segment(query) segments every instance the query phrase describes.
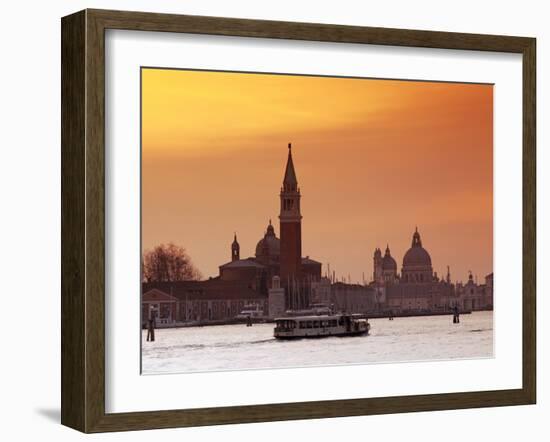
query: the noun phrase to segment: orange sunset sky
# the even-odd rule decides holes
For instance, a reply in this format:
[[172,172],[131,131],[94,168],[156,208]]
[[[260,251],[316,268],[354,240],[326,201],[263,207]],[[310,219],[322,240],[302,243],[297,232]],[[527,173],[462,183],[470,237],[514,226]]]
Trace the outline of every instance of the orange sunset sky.
[[271,217],[279,237],[279,195],[288,151],[287,145],[290,141],[302,198],[302,253],[322,262],[324,274],[327,262],[339,277],[350,275],[353,282],[371,278],[374,247],[385,249],[387,242],[401,272],[402,257],[409,247],[416,224],[438,274],[442,275],[450,264],[452,280],[465,280],[470,269],[480,280],[492,271],[493,221],[493,85],[406,81],[168,70],[143,68],[142,73],[142,237],[144,250],[170,241],[185,247],[204,277],[218,275],[218,266],[230,260],[230,244],[236,231],[241,248],[241,258],[253,255]]

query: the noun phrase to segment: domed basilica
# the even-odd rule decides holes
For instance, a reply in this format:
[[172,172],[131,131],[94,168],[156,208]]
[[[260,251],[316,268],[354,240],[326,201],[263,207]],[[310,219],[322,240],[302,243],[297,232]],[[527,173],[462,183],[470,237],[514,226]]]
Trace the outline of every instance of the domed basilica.
[[376,288],[379,304],[396,311],[405,310],[432,310],[437,307],[447,308],[456,304],[455,286],[451,282],[450,270],[448,266],[446,278],[441,280],[433,270],[431,257],[428,251],[423,247],[421,237],[417,227],[412,236],[411,246],[403,256],[401,274],[397,273],[397,264],[391,253],[388,244],[383,257],[380,249],[376,248],[374,253],[373,278],[371,285]]
[[[395,260],[391,255],[389,245],[387,246],[383,257],[379,248],[375,249],[374,258],[374,267],[373,278],[374,282],[379,282],[393,283],[397,282],[408,283],[427,283],[432,282],[437,279],[437,275],[433,273],[431,258],[427,250],[423,248],[421,238],[417,227],[412,238],[412,244],[403,257],[401,276],[397,275],[397,264]],[[451,275],[448,275],[449,280]]]

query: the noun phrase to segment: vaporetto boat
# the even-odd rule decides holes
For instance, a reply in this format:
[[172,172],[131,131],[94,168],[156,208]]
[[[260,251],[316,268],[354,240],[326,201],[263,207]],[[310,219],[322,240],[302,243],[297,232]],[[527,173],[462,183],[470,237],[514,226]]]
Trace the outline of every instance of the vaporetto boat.
[[331,315],[315,315],[275,318],[274,338],[282,339],[317,338],[335,336],[350,336],[367,335],[370,329],[370,325],[367,319],[348,314],[335,314]]

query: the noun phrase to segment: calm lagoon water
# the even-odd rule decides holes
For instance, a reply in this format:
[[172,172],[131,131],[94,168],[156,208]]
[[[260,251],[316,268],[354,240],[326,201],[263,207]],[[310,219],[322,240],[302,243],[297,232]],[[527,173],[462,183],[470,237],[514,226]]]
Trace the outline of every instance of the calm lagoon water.
[[146,342],[146,331],[143,331],[142,348],[142,366],[143,374],[273,368],[391,362],[403,362],[429,360],[442,360],[466,358],[484,358],[493,356],[493,312],[478,312],[460,316],[461,324],[452,324],[452,316],[441,316],[386,319],[371,319],[371,335],[358,337],[333,337],[318,339],[304,339],[288,341],[280,341],[273,338],[274,324],[236,325],[195,327],[172,329],[159,329],[155,331],[156,342]]

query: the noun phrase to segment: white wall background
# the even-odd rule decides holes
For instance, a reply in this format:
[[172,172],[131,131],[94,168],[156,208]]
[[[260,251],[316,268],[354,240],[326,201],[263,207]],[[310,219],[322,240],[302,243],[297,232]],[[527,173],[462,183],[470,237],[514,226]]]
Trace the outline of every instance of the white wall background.
[[538,350],[539,372],[538,405],[531,406],[288,422],[96,435],[95,440],[144,440],[154,438],[169,440],[205,440],[219,438],[225,441],[260,439],[270,441],[299,438],[325,441],[350,437],[380,440],[464,441],[469,440],[547,440],[550,430],[544,418],[550,414],[550,386],[546,375],[550,369],[549,320],[543,316],[550,306],[546,298],[550,285],[543,273],[549,264],[550,233],[543,227],[550,222],[549,174],[543,175],[543,169],[550,170],[550,156],[544,147],[549,143],[550,97],[550,15],[543,1],[472,1],[448,2],[415,0],[373,2],[340,0],[336,2],[281,0],[274,2],[237,0],[143,1],[88,0],[21,1],[4,3],[2,7],[0,89],[0,191],[2,206],[0,221],[1,332],[0,349],[0,403],[2,420],[0,432],[2,440],[21,440],[39,437],[49,440],[78,440],[86,437],[59,424],[60,387],[60,17],[87,7],[358,25],[533,36],[538,38],[538,244],[539,281],[538,290]]

